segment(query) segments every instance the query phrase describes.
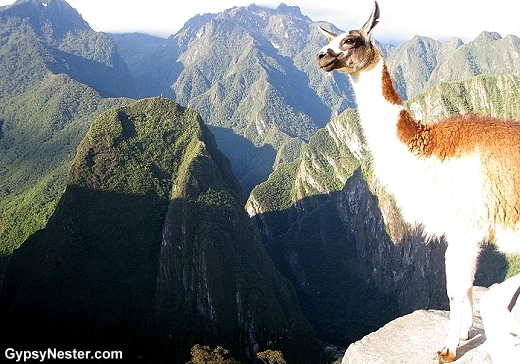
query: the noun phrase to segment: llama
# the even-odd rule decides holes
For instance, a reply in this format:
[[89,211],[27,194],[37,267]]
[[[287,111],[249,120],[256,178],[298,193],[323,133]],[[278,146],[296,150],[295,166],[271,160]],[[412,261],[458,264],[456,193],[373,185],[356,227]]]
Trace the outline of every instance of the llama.
[[[339,35],[319,27],[330,42],[318,52],[318,67],[327,72],[335,70],[345,72],[350,76],[356,97],[361,122],[368,146],[372,153],[375,173],[395,197],[404,218],[411,223],[420,223],[428,236],[444,236],[448,244],[445,257],[446,265],[447,290],[450,306],[450,320],[446,344],[437,354],[441,363],[455,361],[457,348],[461,339],[467,339],[473,322],[472,289],[477,260],[482,246],[485,242],[494,242],[502,252],[520,252],[520,224],[520,123],[481,116],[454,116],[437,123],[424,123],[415,120],[404,107],[401,99],[394,88],[382,55],[372,41],[372,32],[379,19],[379,7],[377,1],[369,19],[361,29]],[[492,358],[496,363],[509,362],[514,354],[520,363],[520,326],[511,319],[510,304],[520,286],[520,275],[503,282],[500,289],[491,289],[482,300],[481,311]]]

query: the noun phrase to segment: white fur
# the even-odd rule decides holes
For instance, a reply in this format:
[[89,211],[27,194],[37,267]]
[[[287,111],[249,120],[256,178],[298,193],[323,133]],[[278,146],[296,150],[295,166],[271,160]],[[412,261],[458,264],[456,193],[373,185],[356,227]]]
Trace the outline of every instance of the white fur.
[[493,363],[509,363],[511,364],[520,362],[520,324],[516,322],[508,308],[509,303],[520,285],[520,275],[517,275],[496,286],[492,287],[488,293],[483,297],[480,303],[480,307],[485,327],[489,350]]
[[[368,145],[374,157],[374,170],[381,181],[395,197],[405,219],[411,223],[420,222],[428,235],[444,236],[448,243],[445,259],[446,263],[447,292],[450,302],[450,326],[445,348],[439,352],[441,360],[454,360],[459,338],[466,338],[472,325],[472,288],[479,253],[483,242],[493,240],[504,250],[520,252],[520,221],[516,221],[517,194],[515,190],[516,173],[510,169],[520,168],[518,161],[494,160],[487,154],[487,158],[482,158],[478,148],[463,155],[449,156],[442,160],[434,154],[428,155],[415,154],[399,139],[397,126],[403,105],[396,105],[398,98],[390,94],[391,102],[385,99],[383,92],[384,59],[372,49],[371,33],[379,18],[379,9],[377,1],[370,18],[360,30],[338,35],[321,28],[330,43],[318,52],[318,65],[326,71],[334,69],[348,73],[352,79],[362,125]],[[520,327],[511,324],[507,309],[514,291],[520,284],[520,275],[505,282],[502,289],[493,289],[484,301],[488,319],[483,320],[490,334],[497,335],[489,342],[505,344],[491,351],[494,359],[501,363],[509,363],[501,351],[510,349],[519,342],[514,340],[507,328],[515,327],[514,334],[520,334]],[[516,216],[506,216],[510,211]],[[520,358],[515,357],[515,362],[520,362]],[[493,315],[495,308],[499,314]],[[496,178],[500,178],[498,185]]]
[[396,129],[398,116],[403,106],[390,104],[384,99],[382,91],[377,92],[373,90],[381,90],[383,59],[373,70],[363,73],[352,79],[363,128],[367,142],[374,158],[374,170],[379,178],[396,198],[406,220],[411,223],[419,222],[424,225],[425,231],[429,234],[441,236],[452,230],[469,229],[475,230],[473,235],[480,235],[479,242],[488,238],[490,223],[487,219],[487,212],[483,187],[480,157],[476,154],[441,161],[435,157],[419,157],[411,153],[406,145],[398,139]]
[[[449,352],[455,353],[459,342],[459,338],[466,339],[472,324],[472,286],[481,244],[494,236],[500,247],[505,248],[509,251],[519,251],[520,232],[495,225],[492,214],[488,210],[488,199],[500,199],[501,195],[491,196],[485,194],[484,178],[482,160],[477,152],[459,157],[446,158],[442,161],[434,156],[425,157],[412,154],[406,145],[399,140],[397,134],[397,123],[399,114],[404,106],[391,104],[384,98],[381,84],[384,62],[382,58],[374,68],[351,76],[357,100],[361,120],[366,139],[373,156],[374,169],[378,177],[395,197],[405,219],[411,223],[421,222],[427,235],[445,236],[448,242],[446,255],[447,292],[450,299],[450,326],[446,346]],[[486,325],[491,326],[495,324],[494,320],[487,319]]]

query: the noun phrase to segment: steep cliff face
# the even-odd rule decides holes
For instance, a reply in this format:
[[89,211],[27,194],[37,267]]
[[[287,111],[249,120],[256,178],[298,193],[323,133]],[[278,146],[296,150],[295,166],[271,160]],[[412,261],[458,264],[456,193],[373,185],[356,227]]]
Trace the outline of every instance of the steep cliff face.
[[[301,302],[302,309],[316,329],[318,336],[338,345],[345,345],[376,329],[397,316],[419,309],[446,309],[448,302],[446,296],[444,262],[445,243],[437,238],[425,239],[420,226],[412,226],[404,222],[396,202],[374,176],[370,162],[370,154],[365,144],[356,113],[347,111],[318,132],[302,150],[300,158],[293,162],[282,165],[270,176],[269,180],[254,189],[246,205],[248,213],[253,217],[262,233],[267,250],[280,271],[293,282]],[[507,265],[505,259],[490,249],[483,254],[477,281],[488,284],[502,279]]]
[[135,360],[140,357],[150,361],[187,362],[192,344],[219,344],[231,349],[236,357],[251,356],[257,350],[272,347],[279,349],[296,362],[314,356],[311,328],[299,310],[294,291],[273,266],[240,203],[240,187],[231,170],[230,163],[217,148],[214,139],[196,112],[181,107],[171,100],[155,98],[143,100],[105,112],[96,120],[80,145],[69,173],[67,189],[47,226],[27,239],[8,261],[0,289],[0,317],[6,343],[15,347],[24,344],[36,348],[56,347],[92,350],[123,350],[126,359]]
[[399,314],[425,307],[446,307],[444,260],[445,244],[437,239],[426,240],[419,226],[412,226],[404,222],[394,204],[391,196],[382,190],[373,192],[369,184],[358,169],[346,183],[338,202],[338,213],[355,243],[356,265],[359,274],[366,283],[372,283],[382,291],[395,297]]
[[315,354],[310,326],[299,310],[296,296],[292,287],[277,271],[262,246],[260,237],[242,207],[240,187],[232,172],[230,163],[217,148],[213,138],[206,129],[203,143],[199,142],[188,147],[189,154],[174,175],[172,193],[165,221],[159,259],[159,267],[155,300],[157,324],[160,340],[164,340],[173,357],[179,354],[179,341],[194,344],[204,338],[210,342],[217,342],[247,358],[252,358],[257,351],[269,347],[281,350],[294,362],[311,361]]

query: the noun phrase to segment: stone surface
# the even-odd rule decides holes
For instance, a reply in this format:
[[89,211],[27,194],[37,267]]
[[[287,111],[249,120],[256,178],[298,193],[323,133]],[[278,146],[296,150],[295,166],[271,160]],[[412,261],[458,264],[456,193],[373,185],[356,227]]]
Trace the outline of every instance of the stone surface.
[[[342,360],[342,364],[357,364],[361,363],[374,364],[421,364],[438,363],[436,352],[443,347],[448,330],[449,312],[433,310],[419,310],[399,318],[389,323],[377,331],[370,334],[349,346]],[[470,335],[469,340],[462,342],[458,350],[458,357],[455,363],[462,364],[492,364],[488,351],[482,322],[479,316],[474,316],[474,327]]]

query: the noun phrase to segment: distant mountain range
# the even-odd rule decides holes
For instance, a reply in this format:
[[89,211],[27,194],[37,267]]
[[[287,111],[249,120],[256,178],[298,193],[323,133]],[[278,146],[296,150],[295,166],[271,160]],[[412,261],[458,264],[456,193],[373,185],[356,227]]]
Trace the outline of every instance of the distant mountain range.
[[[135,358],[186,363],[192,344],[224,345],[240,360],[250,360],[256,351],[271,348],[282,350],[290,362],[319,362],[319,347],[314,337],[342,347],[404,313],[420,308],[446,308],[442,241],[425,242],[420,230],[404,224],[393,199],[372,175],[370,156],[360,129],[349,79],[341,73],[326,74],[316,67],[315,54],[326,41],[313,22],[295,7],[282,4],[276,10],[253,5],[194,17],[167,40],[143,34],[106,34],[93,31],[77,11],[61,0],[21,0],[0,9],[0,261],[0,325],[12,344],[73,345],[79,341],[97,346],[109,341]],[[467,44],[455,38],[445,43],[418,36],[397,46],[381,44],[397,90],[418,119],[436,120],[452,114],[472,112],[519,118],[520,38],[485,32]],[[511,273],[511,261],[489,249],[483,254],[477,281],[488,285]],[[332,24],[319,23],[338,31]]]

